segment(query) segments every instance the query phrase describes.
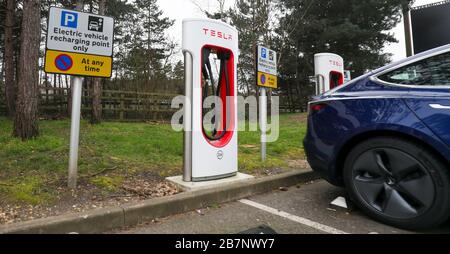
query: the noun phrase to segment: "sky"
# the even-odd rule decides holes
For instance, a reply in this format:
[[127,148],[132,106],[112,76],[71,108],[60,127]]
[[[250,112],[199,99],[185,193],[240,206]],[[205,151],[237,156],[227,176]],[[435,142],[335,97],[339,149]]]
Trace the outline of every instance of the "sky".
[[[219,7],[216,0],[158,0],[158,3],[165,16],[175,20],[175,24],[169,29],[168,33],[169,37],[175,40],[181,48],[182,26],[182,20],[186,18],[206,18],[206,16],[201,9],[209,12],[213,12],[219,9]],[[234,5],[235,0],[225,0],[226,9]]]
[[[204,10],[211,12],[213,12],[219,8],[216,0],[158,0],[159,5],[163,11],[165,16],[175,20],[175,24],[168,32],[169,36],[177,42],[180,47],[181,45],[182,21],[185,18],[203,18],[207,16],[200,10],[200,6]],[[405,39],[403,27],[403,22],[400,22],[394,29],[388,32],[392,32],[399,42],[397,43],[387,44],[385,47],[385,52],[393,54],[392,60],[395,61],[400,60],[406,57]],[[443,0],[416,0],[413,7],[433,3],[440,2]],[[235,0],[225,0],[226,7],[230,7],[234,4]]]

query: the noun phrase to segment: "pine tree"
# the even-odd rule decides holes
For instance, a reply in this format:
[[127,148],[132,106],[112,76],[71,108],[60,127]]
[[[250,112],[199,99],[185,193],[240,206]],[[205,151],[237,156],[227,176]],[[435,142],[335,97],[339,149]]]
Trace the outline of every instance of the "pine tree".
[[239,85],[240,91],[246,91],[248,95],[255,90],[254,86],[256,82],[255,77],[255,53],[258,45],[263,44],[266,46],[271,46],[271,35],[270,12],[272,9],[272,1],[268,0],[237,0],[234,9],[229,10],[229,16],[231,20],[231,24],[236,27],[239,33],[239,38],[240,58],[238,66]]
[[164,77],[164,65],[163,60],[165,60],[170,50],[173,46],[167,38],[165,34],[166,30],[174,24],[174,21],[166,17],[163,17],[163,12],[160,10],[156,0],[136,0],[135,2],[137,10],[139,10],[137,22],[141,26],[141,30],[138,33],[139,38],[136,38],[136,44],[131,53],[131,55],[136,61],[137,65],[143,66],[143,77],[148,80],[155,80],[153,79]]
[[177,62],[173,69],[173,76],[172,78],[176,80],[183,80],[184,78],[184,62],[180,60],[180,61]]
[[276,31],[278,36],[276,45],[281,57],[280,61],[281,87],[282,93],[286,95],[294,94],[298,97],[292,100],[300,101],[305,108],[308,97],[313,90],[308,77],[314,74],[313,63],[315,53],[328,52],[336,53],[344,57],[347,69],[352,70],[352,76],[359,76],[367,71],[386,64],[390,61],[390,55],[383,52],[384,46],[388,43],[397,41],[393,35],[386,32],[392,29],[401,19],[402,9],[412,2],[408,0],[387,0],[383,1],[373,0],[362,1],[356,0],[279,0],[281,17]]

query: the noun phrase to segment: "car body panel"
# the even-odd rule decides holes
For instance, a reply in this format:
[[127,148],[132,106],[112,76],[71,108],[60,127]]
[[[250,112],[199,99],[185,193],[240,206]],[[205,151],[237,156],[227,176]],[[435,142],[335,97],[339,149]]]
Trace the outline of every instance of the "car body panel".
[[405,99],[408,106],[427,126],[429,128],[444,142],[448,145],[450,145],[450,93],[443,95],[439,96],[421,97],[416,97]]

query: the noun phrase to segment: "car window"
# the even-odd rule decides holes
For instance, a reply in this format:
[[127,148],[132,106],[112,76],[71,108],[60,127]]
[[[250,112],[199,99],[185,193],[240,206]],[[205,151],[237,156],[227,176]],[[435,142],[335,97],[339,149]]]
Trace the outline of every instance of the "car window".
[[435,56],[414,63],[400,68],[386,74],[384,74],[378,77],[381,80],[391,83],[409,85],[415,85],[420,86],[424,85],[431,86],[450,86],[450,53],[447,53]]

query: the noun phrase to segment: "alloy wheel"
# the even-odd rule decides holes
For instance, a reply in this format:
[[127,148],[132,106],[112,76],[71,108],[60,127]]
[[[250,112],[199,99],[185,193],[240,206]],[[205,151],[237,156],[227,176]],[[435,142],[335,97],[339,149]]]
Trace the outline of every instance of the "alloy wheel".
[[370,208],[388,217],[402,219],[410,219],[419,216],[427,211],[433,204],[436,194],[434,183],[429,173],[419,161],[405,152],[391,148],[379,148],[366,151],[359,155],[354,162],[352,168],[354,190],[368,204]]

